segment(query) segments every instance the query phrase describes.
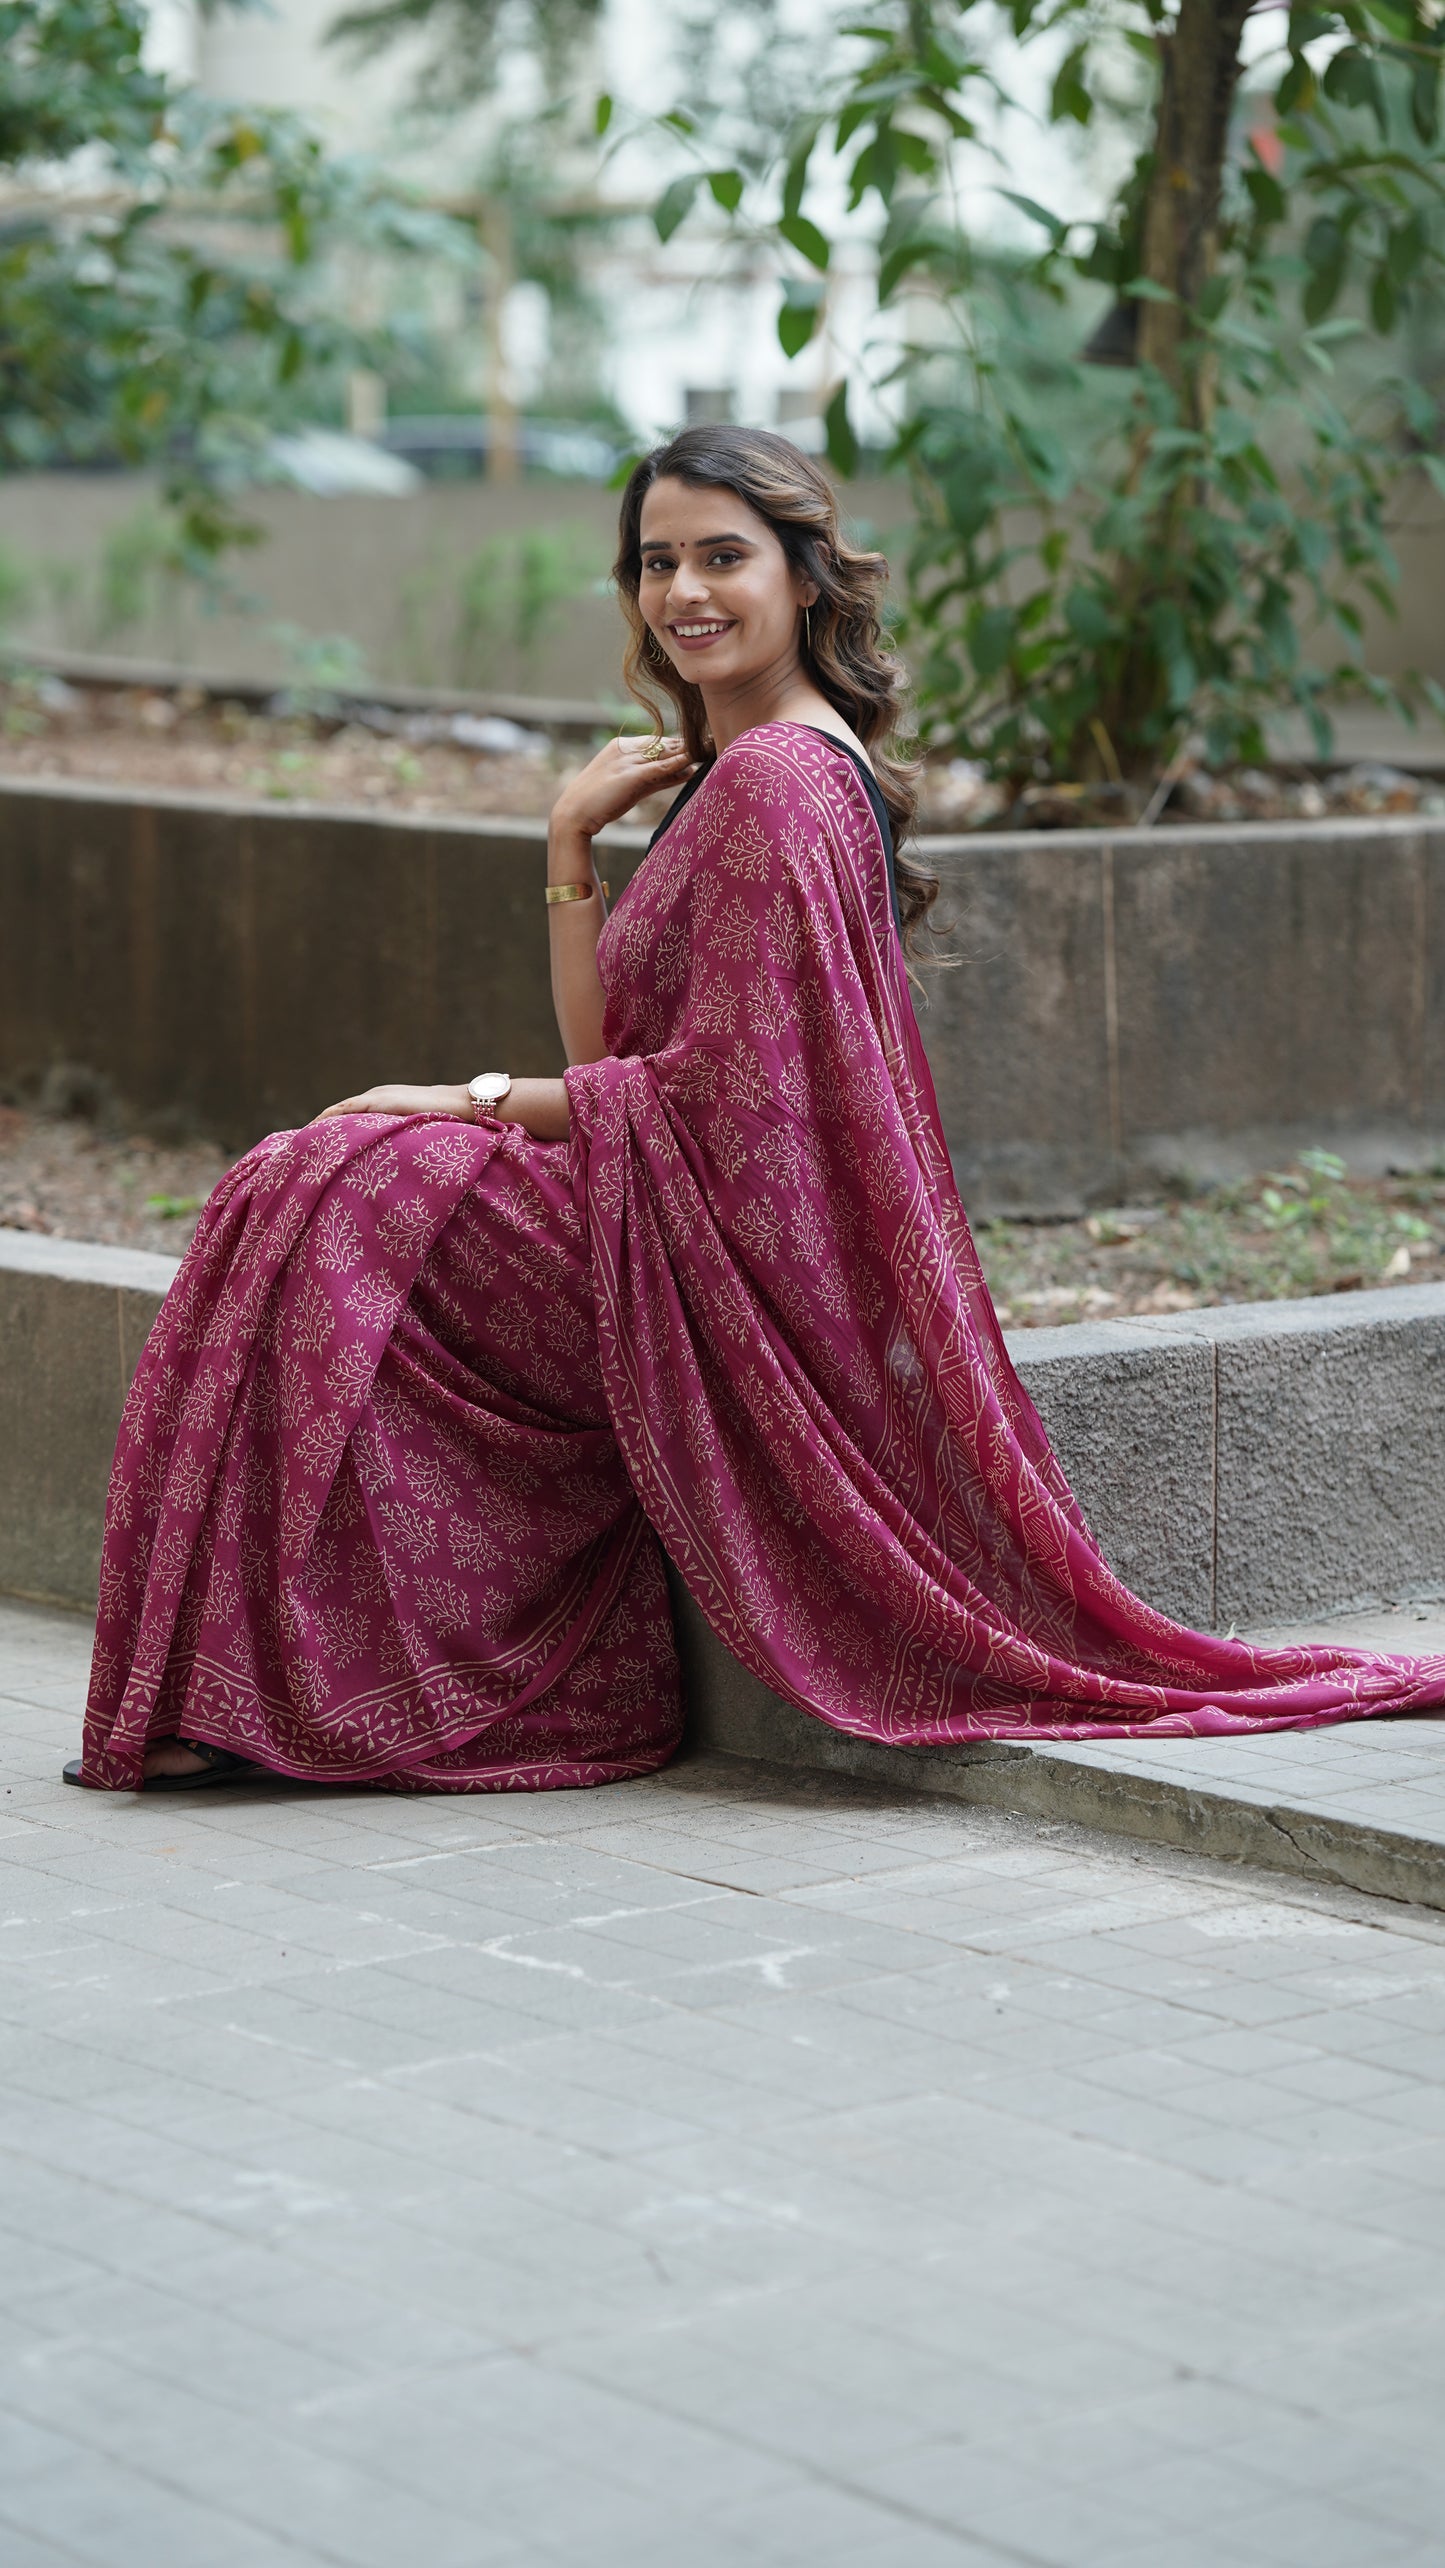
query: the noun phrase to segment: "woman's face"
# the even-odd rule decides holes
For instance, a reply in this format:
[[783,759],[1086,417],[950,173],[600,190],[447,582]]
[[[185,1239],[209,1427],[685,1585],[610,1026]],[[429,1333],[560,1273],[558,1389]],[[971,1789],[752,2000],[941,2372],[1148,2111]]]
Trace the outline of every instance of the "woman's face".
[[640,527],[640,610],[658,645],[688,681],[707,687],[733,687],[792,666],[796,660],[801,612],[818,594],[815,585],[794,572],[771,525],[727,488],[695,488],[675,478],[659,478],[645,496]]

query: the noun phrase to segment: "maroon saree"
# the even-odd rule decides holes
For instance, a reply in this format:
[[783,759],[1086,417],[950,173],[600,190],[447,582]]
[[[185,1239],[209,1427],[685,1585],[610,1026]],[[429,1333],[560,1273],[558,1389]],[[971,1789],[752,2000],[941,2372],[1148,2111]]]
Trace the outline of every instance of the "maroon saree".
[[599,942],[607,1056],[570,1072],[571,1146],[536,1143],[515,1127],[356,1116],[272,1137],[231,1170],[211,1200],[146,1349],[125,1410],[110,1495],[85,1760],[88,1781],[134,1787],[148,1739],[181,1730],[294,1774],[433,1791],[603,1782],[665,1763],[680,1735],[679,1689],[660,1543],[728,1647],[783,1698],[848,1732],[896,1742],[1289,1728],[1445,1702],[1445,1659],[1403,1660],[1327,1645],[1272,1650],[1184,1630],[1131,1595],[1101,1558],[1008,1358],[954,1184],[903,970],[879,831],[853,763],[811,729],[779,723],[728,749],[620,898]]

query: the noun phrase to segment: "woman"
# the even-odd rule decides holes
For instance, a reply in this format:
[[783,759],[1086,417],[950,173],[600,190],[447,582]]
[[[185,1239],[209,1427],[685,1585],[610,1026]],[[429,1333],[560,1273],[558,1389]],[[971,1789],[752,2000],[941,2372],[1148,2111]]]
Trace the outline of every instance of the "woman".
[[[624,494],[618,567],[635,692],[677,706],[681,736],[611,743],[558,798],[549,837],[548,923],[566,1077],[374,1089],[251,1151],[217,1187],[146,1349],[125,1412],[111,1487],[85,1752],[70,1776],[105,1788],[176,1787],[255,1771],[402,1789],[490,1790],[604,1782],[665,1764],[682,1723],[663,1547],[729,1648],[784,1698],[847,1731],[896,1742],[1284,1728],[1445,1700],[1445,1666],[1325,1646],[1268,1650],[1183,1630],[1130,1595],[1100,1557],[1007,1355],[954,1186],[908,993],[904,954],[936,887],[892,846],[913,815],[908,778],[888,754],[897,680],[878,635],[881,560],[844,543],[825,478],[780,437],[719,427],[690,430],[640,463]],[[665,782],[683,787],[644,864],[607,918],[592,858],[595,834]]]

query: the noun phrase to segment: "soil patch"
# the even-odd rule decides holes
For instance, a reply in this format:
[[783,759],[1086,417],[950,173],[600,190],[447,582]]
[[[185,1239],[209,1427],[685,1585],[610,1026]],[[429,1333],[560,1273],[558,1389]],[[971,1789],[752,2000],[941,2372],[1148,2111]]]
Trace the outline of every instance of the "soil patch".
[[[562,784],[588,760],[594,746],[488,715],[401,711],[381,703],[348,705],[345,713],[283,695],[263,706],[213,697],[198,689],[76,684],[54,676],[20,674],[0,683],[0,776],[67,779],[122,786],[437,814],[545,818]],[[926,832],[1130,825],[1147,811],[1159,824],[1302,819],[1412,812],[1445,817],[1443,780],[1369,762],[1331,773],[1284,768],[1213,775],[1197,765],[1180,768],[1160,809],[1151,809],[1146,789],[1106,783],[1013,785],[997,782],[967,759],[930,761],[921,780],[920,826]],[[633,820],[651,827],[667,807],[665,794],[638,806]]]
[[[1445,1168],[1354,1180],[1330,1154],[1313,1151],[1291,1168],[1180,1200],[1118,1208],[1059,1223],[981,1222],[976,1235],[986,1275],[1005,1325],[1022,1328],[1377,1287],[1398,1282],[1445,1282]],[[0,1105],[0,1227],[179,1254],[191,1238],[200,1207],[229,1164],[227,1153],[205,1142],[176,1142],[104,1127],[87,1116]]]

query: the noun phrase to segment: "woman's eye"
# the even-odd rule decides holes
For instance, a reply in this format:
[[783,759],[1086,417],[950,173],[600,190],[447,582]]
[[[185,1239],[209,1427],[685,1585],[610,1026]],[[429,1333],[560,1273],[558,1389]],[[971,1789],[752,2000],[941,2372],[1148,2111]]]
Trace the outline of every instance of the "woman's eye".
[[673,566],[670,561],[662,558],[645,559],[643,566],[645,573],[652,575],[657,575],[665,573],[671,570]]
[[724,550],[716,553],[710,557],[710,566],[729,567],[735,565],[739,558],[735,551]]

